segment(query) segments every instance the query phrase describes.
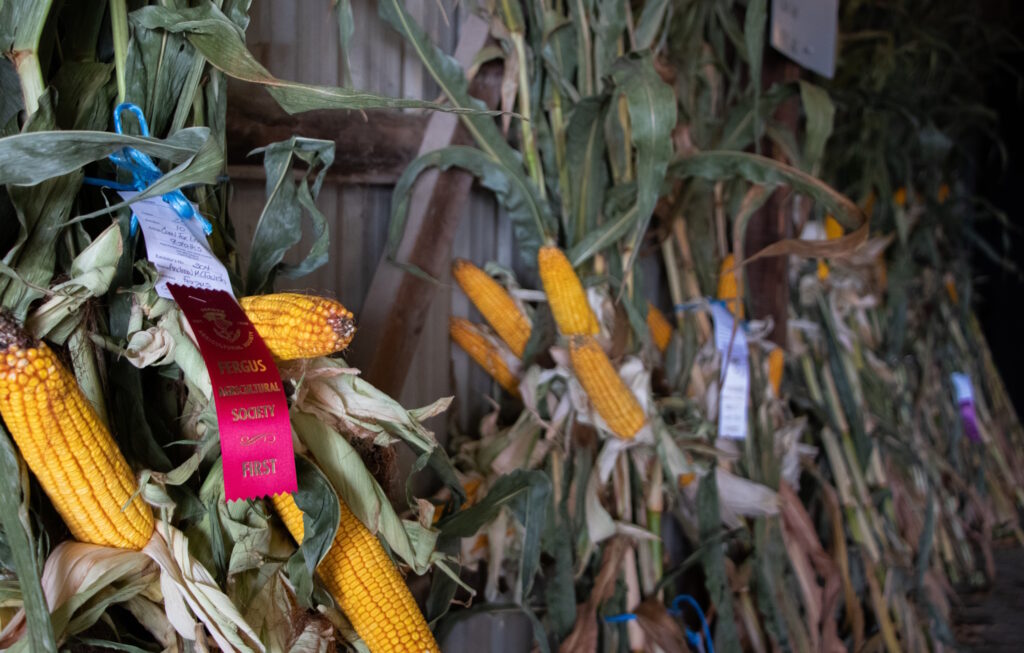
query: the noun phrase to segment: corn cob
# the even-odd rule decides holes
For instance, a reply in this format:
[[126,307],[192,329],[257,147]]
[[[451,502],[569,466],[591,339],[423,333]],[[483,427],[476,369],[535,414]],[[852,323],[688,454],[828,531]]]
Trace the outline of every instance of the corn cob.
[[519,380],[511,371],[502,356],[497,346],[486,337],[475,324],[465,319],[452,317],[449,322],[450,336],[464,351],[508,392],[517,397],[519,396]]
[[769,352],[768,361],[768,377],[775,396],[778,397],[779,395],[784,369],[784,353],[782,349],[778,348],[774,348]]
[[571,264],[560,249],[554,246],[540,247],[538,254],[538,267],[544,289],[555,320],[560,331],[566,336],[579,335],[595,335],[599,333],[599,326],[596,317],[590,307],[583,287]]
[[958,305],[959,301],[958,293],[955,282],[952,275],[946,275],[944,281],[944,285],[947,295],[953,304],[954,305]]
[[670,342],[672,334],[672,327],[670,323],[663,313],[656,307],[652,303],[648,303],[648,309],[646,321],[654,343],[660,352],[664,353]]
[[824,228],[827,241],[828,240],[834,240],[843,236],[844,232],[844,228],[831,214],[827,214],[825,219]]
[[[441,652],[413,597],[396,567],[377,539],[344,503],[340,502],[340,523],[331,547],[317,569],[319,576],[371,653],[398,652]],[[303,515],[290,493],[272,496],[272,503],[296,541],[301,544],[304,537]]]
[[[830,213],[825,219],[824,228],[826,240],[833,240],[843,236],[844,230],[842,226]],[[830,271],[828,265],[822,260],[818,260],[817,272],[818,278],[823,281],[827,279]]]
[[518,357],[522,357],[531,333],[530,321],[506,290],[485,272],[469,261],[457,258],[453,265],[452,272],[455,279],[470,300],[498,335]]
[[738,292],[738,286],[735,272],[732,268],[734,267],[734,256],[730,253],[721,262],[717,293],[717,299],[725,301],[730,312],[736,315]]
[[868,218],[872,218],[876,200],[876,196],[874,190],[871,190],[868,195],[864,202],[862,209],[864,213]]
[[642,407],[618,374],[604,351],[593,336],[573,336],[570,340],[570,357],[576,376],[597,412],[607,424],[611,431],[620,437],[627,439],[632,439],[644,424],[645,418]]
[[76,539],[88,543],[139,550],[151,539],[155,526],[152,510],[135,494],[139,484],[110,433],[79,388],[74,378],[45,343],[33,339],[21,329],[11,314],[6,312],[0,314],[0,413],[29,467]]
[[328,355],[346,349],[355,332],[355,325],[352,314],[339,302],[324,298],[294,293],[276,293],[242,298],[240,304],[275,357],[281,360],[287,360]]
[[906,188],[901,186],[893,193],[893,201],[898,207],[902,208],[906,205],[907,201],[907,192]]

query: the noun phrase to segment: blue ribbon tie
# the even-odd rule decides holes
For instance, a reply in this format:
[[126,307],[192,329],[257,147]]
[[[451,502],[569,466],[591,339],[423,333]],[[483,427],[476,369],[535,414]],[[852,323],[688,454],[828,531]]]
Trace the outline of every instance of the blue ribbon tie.
[[[116,182],[88,177],[84,180],[87,184],[112,188],[116,190],[133,190],[141,192],[160,179],[163,173],[150,157],[134,147],[126,147],[108,157],[117,167],[128,171],[132,177],[132,184],[123,184]],[[163,201],[169,204],[182,220],[196,219],[207,236],[212,233],[212,224],[194,210],[193,206],[180,190],[176,189],[162,195]],[[135,114],[142,136],[149,137],[150,133],[142,110],[134,104],[125,102],[120,104],[114,109],[113,118],[116,133],[123,134],[121,115],[125,110]],[[130,226],[130,233],[134,236],[138,227],[138,217],[133,213]]]

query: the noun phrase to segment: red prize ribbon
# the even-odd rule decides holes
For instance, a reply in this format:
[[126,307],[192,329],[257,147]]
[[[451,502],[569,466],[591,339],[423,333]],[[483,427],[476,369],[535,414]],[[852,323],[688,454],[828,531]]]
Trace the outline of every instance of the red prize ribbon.
[[168,288],[191,326],[211,379],[219,429],[226,500],[249,499],[285,492],[295,492],[297,487],[293,448],[288,408],[280,377],[271,353],[244,312],[231,294],[223,291],[168,284]]

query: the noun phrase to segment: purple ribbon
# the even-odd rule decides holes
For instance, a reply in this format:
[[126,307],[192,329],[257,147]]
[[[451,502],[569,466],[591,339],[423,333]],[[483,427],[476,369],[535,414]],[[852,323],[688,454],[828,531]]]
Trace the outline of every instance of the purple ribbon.
[[973,442],[981,442],[981,439],[976,419],[974,405],[973,401],[966,400],[959,403],[960,416],[967,436]]

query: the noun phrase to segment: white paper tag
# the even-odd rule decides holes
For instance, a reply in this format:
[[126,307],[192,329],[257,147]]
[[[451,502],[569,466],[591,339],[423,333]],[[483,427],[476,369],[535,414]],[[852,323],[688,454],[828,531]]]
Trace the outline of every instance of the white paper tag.
[[834,73],[838,22],[838,0],[772,0],[770,40],[772,47],[804,67],[831,79]]
[[733,317],[726,307],[712,303],[715,345],[722,359],[722,377],[718,410],[718,437],[737,439],[746,439],[748,423],[749,379],[749,357],[745,333],[742,327],[737,328],[733,334]]
[[972,385],[969,376],[963,373],[956,372],[951,375],[955,398],[958,404],[966,402],[974,402]]
[[[174,299],[166,285],[171,283],[205,289],[220,290],[233,294],[229,276],[225,267],[210,250],[197,220],[182,220],[170,205],[164,202],[160,196],[136,202],[130,206],[137,217],[145,238],[148,257],[160,275],[155,289],[160,297]],[[136,192],[120,192],[121,196],[127,200],[135,196]]]

